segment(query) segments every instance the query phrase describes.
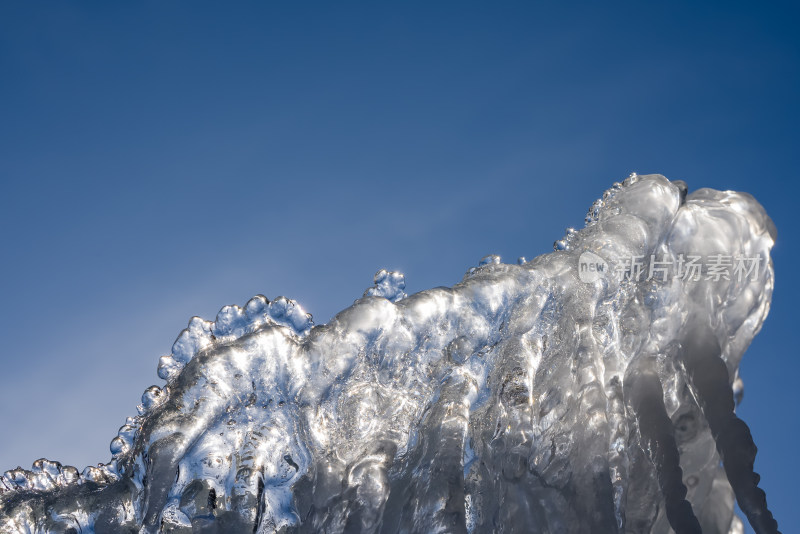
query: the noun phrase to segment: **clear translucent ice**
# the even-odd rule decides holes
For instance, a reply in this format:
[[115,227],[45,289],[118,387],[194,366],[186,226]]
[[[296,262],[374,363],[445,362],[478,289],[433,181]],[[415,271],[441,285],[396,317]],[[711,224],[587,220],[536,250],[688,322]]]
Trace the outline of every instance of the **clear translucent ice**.
[[[778,532],[752,468],[756,450],[746,426],[734,413],[734,392],[742,390],[737,371],[741,357],[768,313],[774,278],[769,253],[775,238],[774,225],[750,195],[701,189],[687,195],[685,185],[657,175],[633,176],[614,186],[591,207],[584,230],[569,230],[553,252],[513,266],[488,256],[452,288],[435,288],[406,297],[401,274],[381,271],[364,296],[325,325],[315,326],[297,302],[256,296],[243,307],[225,306],[212,323],[194,317],[157,368],[166,385],[146,389],[137,416],[128,419],[111,443],[112,461],[82,471],[42,459],[30,470],[14,469],[0,477],[0,527],[3,532],[505,532],[581,533],[742,532],[742,522],[733,513],[734,493],[756,532]],[[729,254],[761,258],[761,271],[749,278],[653,281],[619,280],[608,272],[587,283],[578,276],[578,257],[587,250],[608,262],[610,270],[631,255]]]

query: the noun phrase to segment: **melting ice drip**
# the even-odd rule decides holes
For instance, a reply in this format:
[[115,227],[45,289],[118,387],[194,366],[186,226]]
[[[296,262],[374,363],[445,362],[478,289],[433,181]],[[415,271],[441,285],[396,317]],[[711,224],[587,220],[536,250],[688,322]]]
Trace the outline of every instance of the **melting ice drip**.
[[[769,253],[775,237],[774,225],[750,195],[701,189],[687,196],[686,185],[657,175],[631,176],[592,205],[585,228],[557,241],[554,252],[514,266],[489,256],[452,288],[435,288],[406,297],[401,274],[381,271],[366,295],[326,324],[312,327],[311,318],[292,300],[255,297],[243,307],[225,306],[213,323],[194,318],[159,363],[158,374],[167,384],[146,389],[137,416],[129,419],[111,443],[112,461],[82,471],[46,460],[37,461],[31,470],[15,469],[0,477],[0,528],[4,532],[534,532],[571,533],[742,532],[742,523],[733,513],[734,495],[757,533],[778,532],[753,468],[756,450],[747,427],[734,413],[734,389],[741,389],[737,371],[741,357],[767,315],[774,279]],[[657,255],[677,260],[684,253],[759,257],[763,269],[747,277],[652,280],[620,279],[610,275],[624,257]],[[578,272],[579,256],[589,252],[609,266],[588,280]]]

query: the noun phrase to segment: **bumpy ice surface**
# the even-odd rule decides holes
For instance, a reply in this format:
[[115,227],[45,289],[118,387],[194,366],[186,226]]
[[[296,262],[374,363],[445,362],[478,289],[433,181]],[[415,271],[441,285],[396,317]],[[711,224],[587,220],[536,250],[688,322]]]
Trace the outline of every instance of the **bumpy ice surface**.
[[[402,274],[380,271],[364,296],[325,325],[317,326],[294,300],[254,297],[244,307],[224,306],[213,323],[194,317],[157,368],[166,384],[146,389],[137,416],[128,419],[111,443],[112,461],[82,471],[42,458],[29,470],[14,468],[0,477],[0,529],[4,532],[328,532],[508,532],[581,533],[742,532],[742,522],[733,513],[734,494],[756,532],[778,532],[752,468],[756,450],[746,426],[734,413],[740,359],[768,312],[774,278],[769,253],[775,238],[775,228],[759,204],[747,194],[702,189],[687,195],[686,185],[657,175],[633,176],[610,189],[591,207],[584,230],[569,230],[553,252],[514,266],[488,256],[452,288],[435,288],[406,297]],[[620,276],[628,259],[642,256],[646,272],[656,259],[675,264],[690,254],[759,258],[760,269],[745,276],[714,276],[707,269],[696,279]],[[587,257],[601,267],[583,272]]]

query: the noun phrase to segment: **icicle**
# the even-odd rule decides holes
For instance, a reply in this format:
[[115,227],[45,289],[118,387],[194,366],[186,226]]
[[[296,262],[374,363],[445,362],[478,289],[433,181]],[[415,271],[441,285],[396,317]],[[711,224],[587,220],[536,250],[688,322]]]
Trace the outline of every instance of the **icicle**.
[[673,426],[664,406],[663,392],[660,380],[654,372],[641,369],[632,369],[626,379],[626,392],[635,411],[643,447],[655,464],[660,487],[666,503],[666,514],[670,524],[676,534],[702,534],[702,530],[690,504],[686,499],[687,490],[682,481],[682,474],[678,449],[675,440]]
[[721,357],[721,350],[712,331],[700,321],[692,321],[695,325],[687,337],[682,351],[683,361],[697,397],[717,445],[727,475],[740,507],[747,517],[751,525],[758,534],[778,534],[778,526],[767,506],[765,493],[758,487],[759,475],[754,472],[754,463],[757,450],[748,427],[734,412],[735,407],[728,369]]

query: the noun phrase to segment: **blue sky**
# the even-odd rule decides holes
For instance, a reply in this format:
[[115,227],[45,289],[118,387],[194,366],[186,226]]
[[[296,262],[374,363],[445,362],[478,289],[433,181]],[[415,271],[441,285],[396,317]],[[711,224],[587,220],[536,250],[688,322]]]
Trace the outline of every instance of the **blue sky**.
[[766,207],[780,231],[774,254],[777,283],[770,317],[744,359],[745,400],[740,409],[761,451],[755,465],[783,532],[799,531],[793,495],[798,475],[797,350],[795,270],[800,263],[797,222],[800,61],[797,8],[788,3],[669,3],[615,2],[589,6],[561,3],[340,3],[82,2],[3,3],[0,7],[0,339],[0,470],[44,456],[80,466],[109,459],[108,444],[147,386],[160,383],[154,368],[192,314],[212,319],[223,304],[242,303],[255,294],[296,298],[322,323],[360,296],[380,267],[403,270],[409,292],[454,283],[485,254],[498,253],[507,261],[548,252],[565,227],[581,225],[586,209],[603,190],[632,171],[661,173],[699,187],[750,191]]

